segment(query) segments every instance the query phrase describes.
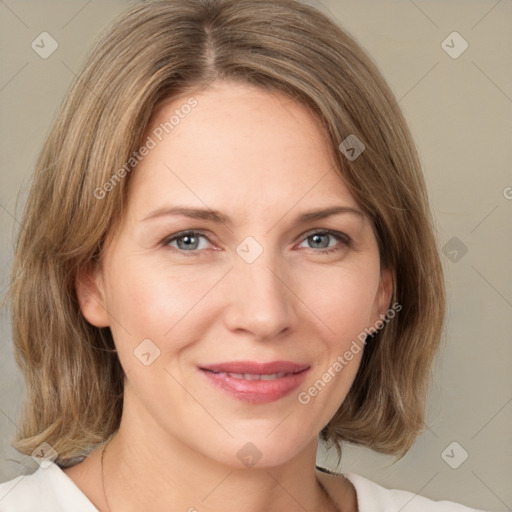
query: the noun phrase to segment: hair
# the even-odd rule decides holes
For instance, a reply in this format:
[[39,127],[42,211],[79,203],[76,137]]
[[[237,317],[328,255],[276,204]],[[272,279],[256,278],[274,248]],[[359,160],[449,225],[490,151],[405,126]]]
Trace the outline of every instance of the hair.
[[[48,442],[58,453],[58,462],[81,455],[105,440],[118,429],[122,413],[124,375],[109,328],[97,328],[84,320],[76,294],[76,280],[82,271],[100,260],[106,238],[125,214],[130,171],[119,178],[119,170],[139,150],[152,113],[166,101],[205,89],[216,79],[254,85],[266,91],[283,94],[307,107],[320,121],[329,140],[337,173],[372,223],[378,244],[382,267],[392,270],[392,300],[403,307],[395,318],[375,333],[363,352],[361,363],[351,388],[332,419],[320,430],[320,439],[336,447],[340,458],[343,443],[365,446],[381,453],[403,457],[426,426],[424,421],[427,393],[434,357],[441,338],[445,314],[445,284],[423,175],[412,137],[395,98],[375,64],[352,37],[321,11],[296,0],[157,0],[135,4],[113,21],[90,53],[79,76],[71,86],[38,157],[17,240],[9,295],[16,360],[25,375],[27,393],[19,430],[13,444],[21,453],[30,454],[41,442]],[[363,142],[365,150],[356,159],[348,159],[338,147],[351,134]],[[117,170],[119,179],[98,199],[98,187],[112,180]]]

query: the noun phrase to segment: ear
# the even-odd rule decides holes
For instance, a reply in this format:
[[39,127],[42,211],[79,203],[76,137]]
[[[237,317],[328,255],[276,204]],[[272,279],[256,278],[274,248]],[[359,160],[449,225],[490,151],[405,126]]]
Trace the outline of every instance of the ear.
[[381,269],[381,276],[378,290],[375,297],[371,320],[371,325],[375,325],[376,321],[381,319],[381,315],[385,315],[388,310],[389,309],[393,291],[393,274],[391,269]]
[[92,265],[81,271],[78,276],[75,285],[78,300],[82,314],[88,322],[97,327],[106,327],[110,325],[110,319],[107,310],[107,306],[105,298],[105,292],[100,265]]

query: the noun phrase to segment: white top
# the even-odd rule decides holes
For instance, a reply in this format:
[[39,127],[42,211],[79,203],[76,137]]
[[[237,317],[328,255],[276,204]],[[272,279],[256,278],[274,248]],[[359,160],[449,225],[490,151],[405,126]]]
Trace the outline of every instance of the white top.
[[[99,512],[96,508],[75,484],[57,464],[53,463],[45,468],[41,467],[34,473],[30,475],[22,475],[7,482],[0,484],[0,512]],[[486,512],[479,509],[472,508],[449,501],[434,501],[407,491],[387,489],[359,475],[351,473],[341,473],[346,478],[352,482],[356,490],[359,512]]]

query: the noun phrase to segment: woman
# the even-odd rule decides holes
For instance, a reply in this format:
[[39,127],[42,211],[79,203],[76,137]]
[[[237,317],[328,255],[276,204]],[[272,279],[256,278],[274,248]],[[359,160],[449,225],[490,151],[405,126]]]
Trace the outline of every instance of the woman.
[[318,437],[340,451],[346,441],[402,458],[424,427],[424,405],[431,363],[441,336],[445,304],[444,284],[423,177],[411,137],[392,93],[371,61],[348,35],[313,7],[286,0],[159,0],[136,5],[120,17],[100,40],[67,98],[40,155],[17,244],[11,298],[15,349],[27,382],[26,410],[15,446],[41,463],[39,471],[0,485],[0,510],[104,511],[157,510],[342,511],[462,511],[475,510],[449,501],[436,502],[405,491],[388,490],[354,473],[336,474],[315,466]]

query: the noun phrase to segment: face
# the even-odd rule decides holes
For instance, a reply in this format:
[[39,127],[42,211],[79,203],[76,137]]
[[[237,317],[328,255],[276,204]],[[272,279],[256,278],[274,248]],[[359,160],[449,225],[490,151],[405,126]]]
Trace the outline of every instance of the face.
[[317,120],[304,107],[283,96],[239,84],[216,82],[203,92],[193,95],[198,104],[159,140],[159,127],[187,102],[189,96],[176,99],[155,111],[144,140],[150,135],[156,143],[132,173],[129,190],[127,214],[107,245],[101,267],[82,277],[78,292],[83,314],[94,326],[110,326],[126,377],[123,420],[143,424],[146,436],[163,436],[209,458],[240,468],[245,455],[261,457],[259,467],[287,462],[312,443],[342,403],[356,375],[362,355],[360,335],[383,315],[390,304],[390,276],[380,268],[379,250],[371,224],[336,173],[326,136]]

